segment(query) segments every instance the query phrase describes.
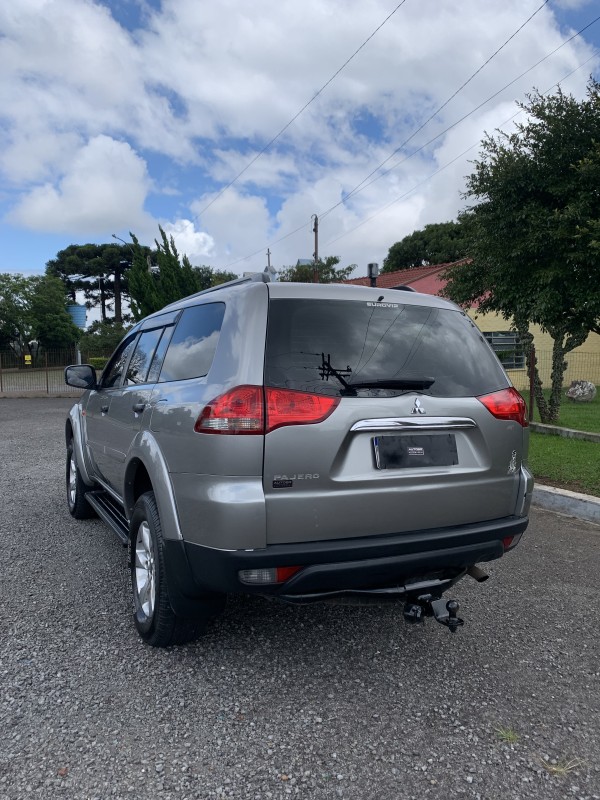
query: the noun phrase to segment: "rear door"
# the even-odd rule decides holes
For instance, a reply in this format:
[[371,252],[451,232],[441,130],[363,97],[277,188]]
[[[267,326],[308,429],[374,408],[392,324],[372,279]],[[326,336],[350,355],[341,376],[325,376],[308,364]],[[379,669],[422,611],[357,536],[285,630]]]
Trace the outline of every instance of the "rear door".
[[326,419],[315,424],[283,424],[265,435],[264,487],[267,510],[267,543],[311,541],[423,530],[501,518],[514,513],[525,437],[522,425],[514,419],[496,419],[477,397],[506,391],[510,384],[500,364],[473,323],[461,312],[448,305],[427,306],[427,300],[406,302],[395,292],[388,292],[384,300],[368,300],[273,298],[270,305],[265,366],[265,386],[294,392],[299,406],[311,396],[336,398],[336,406]]

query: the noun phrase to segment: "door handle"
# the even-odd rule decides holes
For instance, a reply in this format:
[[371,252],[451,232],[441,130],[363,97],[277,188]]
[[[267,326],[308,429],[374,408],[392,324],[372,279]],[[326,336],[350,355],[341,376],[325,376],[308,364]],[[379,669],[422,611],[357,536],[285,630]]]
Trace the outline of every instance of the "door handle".
[[109,408],[109,404],[106,404],[101,406],[101,413],[104,414],[108,412]]
[[145,410],[146,406],[146,402],[141,402],[133,405],[132,408],[135,413],[141,413]]

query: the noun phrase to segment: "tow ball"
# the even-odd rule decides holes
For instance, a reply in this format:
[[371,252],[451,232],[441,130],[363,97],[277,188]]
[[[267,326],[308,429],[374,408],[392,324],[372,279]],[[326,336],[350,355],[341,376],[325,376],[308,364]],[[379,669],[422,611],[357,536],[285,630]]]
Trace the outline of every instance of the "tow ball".
[[459,603],[455,600],[449,600],[447,601],[442,598],[435,599],[429,596],[425,596],[405,604],[403,612],[404,618],[407,622],[413,624],[420,623],[424,623],[425,617],[433,616],[437,622],[447,627],[451,633],[455,633],[458,627],[464,626],[464,621],[456,615],[459,609]]

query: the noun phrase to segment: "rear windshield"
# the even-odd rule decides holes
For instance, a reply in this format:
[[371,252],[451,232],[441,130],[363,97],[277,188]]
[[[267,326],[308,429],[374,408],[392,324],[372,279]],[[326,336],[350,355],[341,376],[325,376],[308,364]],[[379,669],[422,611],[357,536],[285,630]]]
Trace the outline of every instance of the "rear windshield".
[[414,389],[433,396],[448,397],[475,396],[492,392],[510,385],[501,365],[474,324],[460,311],[394,303],[379,304],[363,301],[344,301],[276,299],[270,302],[265,367],[265,384],[272,387],[287,388],[329,395],[366,396],[392,396]]

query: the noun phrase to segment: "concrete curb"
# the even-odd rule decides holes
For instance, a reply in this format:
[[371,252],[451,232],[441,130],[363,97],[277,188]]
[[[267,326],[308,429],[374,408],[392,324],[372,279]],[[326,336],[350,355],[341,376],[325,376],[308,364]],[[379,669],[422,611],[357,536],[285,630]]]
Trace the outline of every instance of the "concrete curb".
[[542,485],[535,485],[532,498],[532,505],[563,514],[600,525],[600,498],[570,491]]
[[530,423],[530,429],[535,432],[550,435],[560,436],[564,438],[578,439],[600,443],[600,433],[585,432],[572,429],[559,427],[540,423]]

